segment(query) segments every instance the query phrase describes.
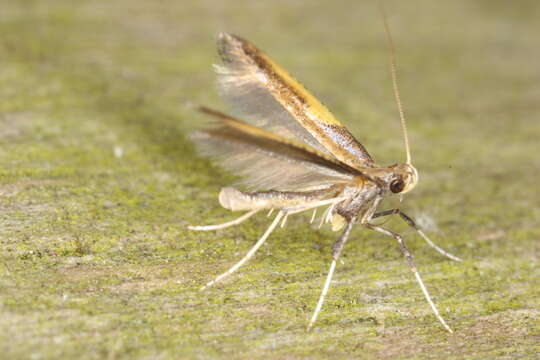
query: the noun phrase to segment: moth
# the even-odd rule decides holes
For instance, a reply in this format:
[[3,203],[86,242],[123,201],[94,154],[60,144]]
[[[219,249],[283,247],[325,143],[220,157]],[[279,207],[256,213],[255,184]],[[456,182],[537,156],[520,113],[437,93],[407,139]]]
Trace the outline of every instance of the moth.
[[218,51],[223,63],[215,66],[220,94],[241,115],[243,120],[204,106],[198,106],[198,110],[214,119],[212,126],[197,131],[191,135],[202,153],[217,158],[219,164],[243,177],[243,183],[251,191],[242,191],[232,187],[221,188],[218,202],[226,209],[233,211],[246,211],[243,215],[231,221],[219,225],[189,226],[191,230],[204,231],[217,230],[240,224],[261,211],[276,212],[272,222],[257,242],[239,262],[201,288],[203,290],[219,282],[236,271],[252,257],[279,225],[284,226],[289,216],[313,210],[311,222],[315,219],[317,209],[324,208],[319,225],[330,224],[334,231],[342,231],[332,250],[332,261],[317,304],[307,327],[308,332],[315,323],[328,291],[339,258],[355,224],[390,237],[396,241],[434,314],[447,331],[452,331],[440,314],[421,278],[413,259],[401,235],[373,223],[373,219],[397,215],[416,231],[429,245],[445,256],[456,261],[462,261],[433,243],[411,218],[398,208],[377,211],[383,198],[395,194],[403,195],[409,192],[417,185],[419,177],[417,169],[412,165],[407,131],[397,86],[393,45],[386,21],[385,26],[391,47],[391,73],[405,141],[406,163],[384,166],[378,165],[364,147],[331,112],[282,67],[267,55],[245,39],[228,33],[221,33],[218,38]]

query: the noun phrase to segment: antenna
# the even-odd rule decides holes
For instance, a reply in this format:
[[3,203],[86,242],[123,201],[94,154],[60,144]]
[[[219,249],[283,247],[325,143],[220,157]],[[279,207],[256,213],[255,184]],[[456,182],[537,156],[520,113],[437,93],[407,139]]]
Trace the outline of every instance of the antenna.
[[390,50],[390,68],[393,86],[394,95],[398,108],[403,133],[406,152],[406,163],[410,165],[411,163],[411,158],[409,142],[405,118],[402,106],[398,87],[396,69],[395,53],[395,49],[393,40],[387,20],[387,17],[383,5],[381,1],[378,2],[379,7],[383,20],[385,31],[387,38]]

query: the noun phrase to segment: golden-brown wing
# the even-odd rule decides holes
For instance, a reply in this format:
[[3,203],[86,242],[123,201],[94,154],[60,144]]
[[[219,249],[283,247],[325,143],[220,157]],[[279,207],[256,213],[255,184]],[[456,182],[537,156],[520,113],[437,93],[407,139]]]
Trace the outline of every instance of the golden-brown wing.
[[236,119],[217,111],[204,107],[198,109],[220,121],[218,126],[211,127],[195,132],[191,137],[198,145],[203,154],[212,156],[218,159],[218,163],[236,174],[244,176],[243,183],[252,189],[261,190],[279,190],[310,189],[320,188],[330,185],[350,181],[354,175],[360,175],[358,171],[311,147],[294,140],[287,139]]
[[224,66],[215,66],[219,75],[218,84],[222,96],[231,103],[236,110],[247,117],[247,120],[259,127],[269,130],[287,138],[296,137],[321,152],[330,154],[342,163],[357,169],[371,167],[375,164],[368,152],[336,118],[312,95],[297,81],[269,57],[246,40],[230,34],[221,33],[218,42],[218,50],[224,62]]

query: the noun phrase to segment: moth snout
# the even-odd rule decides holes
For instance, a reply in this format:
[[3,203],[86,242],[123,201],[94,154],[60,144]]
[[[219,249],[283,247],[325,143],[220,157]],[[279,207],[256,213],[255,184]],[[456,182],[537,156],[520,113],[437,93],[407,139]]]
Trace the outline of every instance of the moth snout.
[[393,193],[397,193],[404,194],[410,191],[415,187],[418,182],[418,172],[415,167],[411,164],[399,164],[394,167],[394,172],[396,177],[390,184],[390,189]]

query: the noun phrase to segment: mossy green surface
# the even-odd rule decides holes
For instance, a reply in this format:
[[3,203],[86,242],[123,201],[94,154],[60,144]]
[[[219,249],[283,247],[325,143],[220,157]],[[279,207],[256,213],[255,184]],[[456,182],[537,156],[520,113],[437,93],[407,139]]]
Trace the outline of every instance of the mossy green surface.
[[405,159],[389,80],[387,43],[376,5],[358,2],[256,1],[6,1],[2,1],[0,17],[0,357],[8,359],[134,359],[212,358],[281,359],[356,358],[533,359],[540,353],[540,196],[538,192],[540,119],[539,23],[540,7],[536,1],[385,2],[397,48],[402,97],[408,117],[414,162],[420,172],[420,183],[400,207],[418,218],[435,241],[466,260],[457,264],[442,258],[397,219],[385,225],[403,233],[436,302],[455,333],[447,334],[434,317],[393,241],[360,228],[354,230],[315,330],[308,334],[304,330],[322,287],[336,235],[327,229],[315,230],[308,224],[309,216],[290,217],[286,228],[277,230],[256,256],[234,276],[202,293],[199,287],[235,262],[251,246],[270,221],[263,215],[235,228],[209,233],[188,232],[186,224],[220,223],[236,216],[219,207],[216,196],[220,188],[236,179],[198,155],[186,135],[204,119],[181,105],[186,99],[222,108],[213,85],[214,39],[219,30],[238,33],[265,49],[325,102],[360,139],[379,163],[388,164]]

